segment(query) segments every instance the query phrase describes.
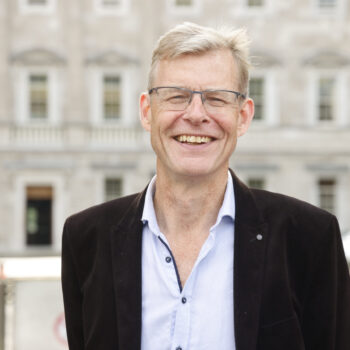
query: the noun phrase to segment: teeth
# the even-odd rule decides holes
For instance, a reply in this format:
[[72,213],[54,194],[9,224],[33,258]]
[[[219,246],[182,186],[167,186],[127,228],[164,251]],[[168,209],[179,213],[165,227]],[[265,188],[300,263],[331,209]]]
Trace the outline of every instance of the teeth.
[[192,143],[196,143],[198,144],[203,143],[207,143],[211,141],[212,140],[210,137],[204,136],[183,135],[181,135],[176,138],[176,139],[181,142]]

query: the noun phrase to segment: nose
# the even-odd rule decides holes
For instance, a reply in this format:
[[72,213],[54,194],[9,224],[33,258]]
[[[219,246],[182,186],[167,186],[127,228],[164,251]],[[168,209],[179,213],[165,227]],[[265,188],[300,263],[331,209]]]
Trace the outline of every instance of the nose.
[[184,119],[186,119],[190,121],[195,124],[197,124],[208,121],[209,119],[208,117],[203,103],[202,96],[200,93],[193,93],[191,101],[186,110],[184,115]]

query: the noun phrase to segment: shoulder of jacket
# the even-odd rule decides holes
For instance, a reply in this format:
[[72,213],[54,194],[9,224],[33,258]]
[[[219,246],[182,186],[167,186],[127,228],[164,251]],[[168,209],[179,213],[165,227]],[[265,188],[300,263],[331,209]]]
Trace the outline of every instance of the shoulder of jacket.
[[65,234],[72,234],[80,236],[84,234],[84,232],[102,232],[116,225],[123,216],[132,208],[138,209],[136,208],[141,205],[140,201],[143,193],[141,192],[119,198],[93,206],[76,213],[70,216],[66,219],[64,230]]
[[257,206],[262,212],[265,217],[270,220],[274,220],[277,216],[281,219],[288,220],[293,224],[297,226],[301,225],[306,226],[304,225],[310,226],[314,225],[315,228],[323,229],[332,222],[337,221],[334,215],[314,205],[299,199],[282,194],[266,191],[265,190],[251,189],[251,192],[255,200]]

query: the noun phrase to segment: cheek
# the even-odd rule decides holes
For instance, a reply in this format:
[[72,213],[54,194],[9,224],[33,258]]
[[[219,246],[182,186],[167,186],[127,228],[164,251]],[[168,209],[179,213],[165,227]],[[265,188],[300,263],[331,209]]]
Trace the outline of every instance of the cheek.
[[237,124],[235,119],[233,119],[234,117],[231,119],[226,118],[217,123],[219,128],[227,135],[230,136],[237,136]]

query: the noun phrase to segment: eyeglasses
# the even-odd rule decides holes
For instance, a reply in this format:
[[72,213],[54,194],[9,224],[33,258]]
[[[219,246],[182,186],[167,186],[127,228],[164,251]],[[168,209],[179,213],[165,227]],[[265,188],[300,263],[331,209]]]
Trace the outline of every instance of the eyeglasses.
[[158,99],[160,104],[165,110],[172,111],[184,111],[190,104],[194,94],[200,94],[202,102],[207,112],[213,111],[217,111],[221,109],[233,107],[237,106],[237,101],[239,97],[246,98],[246,96],[239,92],[228,90],[209,90],[197,91],[181,87],[172,87],[163,86],[152,88],[148,91],[149,95],[155,94]]

